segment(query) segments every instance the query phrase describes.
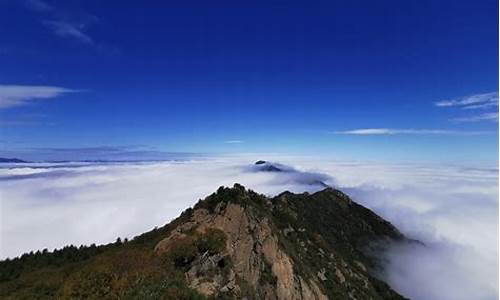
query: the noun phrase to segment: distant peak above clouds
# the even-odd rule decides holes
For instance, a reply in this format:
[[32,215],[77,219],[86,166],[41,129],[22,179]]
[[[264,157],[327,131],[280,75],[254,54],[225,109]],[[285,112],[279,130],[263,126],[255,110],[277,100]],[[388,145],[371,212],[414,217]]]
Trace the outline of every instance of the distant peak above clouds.
[[279,164],[276,165],[272,163],[262,160],[258,160],[260,161],[255,162],[254,166],[260,171],[273,172],[284,172],[289,171],[294,169],[287,168],[289,169],[287,170],[283,167],[285,166],[283,166]]
[[263,160],[259,160],[249,167],[250,172],[257,172],[276,173],[280,174],[280,177],[276,179],[278,184],[290,183],[304,185],[306,186],[327,187],[331,186],[327,182],[331,183],[334,180],[330,176],[322,173],[304,171],[296,169],[290,166],[285,165],[280,163],[271,162]]

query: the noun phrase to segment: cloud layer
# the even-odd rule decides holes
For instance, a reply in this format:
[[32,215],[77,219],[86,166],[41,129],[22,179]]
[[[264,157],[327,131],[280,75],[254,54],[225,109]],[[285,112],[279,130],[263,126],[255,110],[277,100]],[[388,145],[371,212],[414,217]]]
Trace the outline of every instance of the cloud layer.
[[104,164],[100,163],[28,164],[21,168],[8,165],[0,169],[1,212],[0,245],[1,257],[14,256],[30,250],[59,247],[68,244],[106,243],[121,237],[131,237],[168,222],[186,208],[223,185],[229,186],[237,182],[264,194],[273,195],[286,190],[297,192],[319,190],[322,186],[314,183],[317,179],[336,185],[360,203],[370,208],[393,223],[407,235],[425,242],[426,247],[414,247],[407,249],[394,248],[388,254],[387,273],[379,274],[397,290],[410,298],[427,300],[494,299],[498,297],[498,171],[496,167],[407,164],[390,165],[384,164],[309,160],[294,158],[274,158],[293,167],[290,172],[261,172],[249,167],[257,158],[224,158],[174,162]]

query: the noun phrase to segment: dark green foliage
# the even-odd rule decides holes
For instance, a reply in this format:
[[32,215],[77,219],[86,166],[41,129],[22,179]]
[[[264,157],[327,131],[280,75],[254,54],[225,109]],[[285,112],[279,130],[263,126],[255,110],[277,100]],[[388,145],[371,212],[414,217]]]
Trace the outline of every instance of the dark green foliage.
[[[271,199],[273,203],[273,219],[279,228],[281,245],[294,260],[294,266],[304,277],[316,277],[319,271],[324,271],[327,276],[328,280],[322,282],[326,294],[332,299],[342,299],[347,294],[353,291],[367,299],[405,299],[396,293],[386,284],[375,278],[368,272],[360,268],[358,262],[375,269],[379,264],[378,258],[367,251],[373,243],[380,245],[385,245],[380,240],[388,240],[393,242],[404,241],[405,237],[392,225],[369,210],[355,203],[343,193],[330,187],[322,191],[312,194],[305,193],[301,194],[283,193]],[[335,273],[337,271],[349,273],[345,268],[353,269],[367,277],[373,288],[365,288],[365,282],[354,277],[349,278],[349,289],[341,283]],[[282,234],[286,229],[288,234]]]
[[263,258],[263,262],[264,262],[262,271],[260,279],[262,285],[263,284],[269,284],[273,286],[275,286],[277,282],[277,278],[272,271],[271,265],[264,259]]
[[226,235],[222,231],[217,229],[209,228],[204,234],[199,236],[197,243],[197,247],[199,252],[203,253],[207,252],[211,255],[221,252],[225,248],[226,242]]
[[182,270],[178,270],[171,262],[165,263],[164,258],[155,254],[152,249],[147,250],[123,244],[119,247],[109,248],[100,254],[81,262],[73,263],[68,263],[60,267],[46,267],[30,272],[23,273],[15,279],[0,284],[0,299],[204,299],[198,293],[188,288]]
[[192,230],[189,235],[176,241],[172,248],[168,252],[166,256],[167,262],[173,263],[176,268],[184,269],[190,265],[197,256],[206,254],[211,255],[217,254],[224,250],[226,242],[226,235],[221,230],[210,228],[203,233],[199,233]]
[[260,208],[264,209],[270,205],[269,200],[265,196],[258,194],[251,190],[247,190],[241,185],[236,183],[232,188],[228,188],[222,186],[218,188],[217,192],[212,194],[205,199],[201,201],[201,200],[195,205],[194,209],[203,208],[209,210],[210,213],[214,213],[217,206],[220,205],[224,205],[228,203],[233,203],[238,204],[244,207],[251,206],[256,206]]
[[112,245],[98,247],[94,244],[87,246],[81,246],[78,248],[72,245],[50,252],[46,249],[42,251],[32,252],[13,259],[9,259],[4,261],[0,261],[0,282],[10,280],[18,277],[21,273],[49,267],[58,267],[70,263],[74,263],[87,260],[91,257],[101,253],[104,249],[112,247]]
[[207,298],[192,290],[187,288],[182,280],[171,280],[163,279],[161,280],[149,280],[139,281],[127,294],[123,299],[130,300],[156,300],[161,299],[184,300],[202,300]]
[[184,268],[188,266],[195,258],[198,254],[198,250],[196,244],[196,240],[190,237],[183,239],[178,241],[174,247],[170,250],[168,254],[168,258],[174,263],[175,267],[180,268]]
[[[330,251],[332,247],[345,259],[356,259],[374,268],[378,265],[375,258],[369,257],[367,250],[372,245],[379,245],[378,240],[389,239],[395,241],[404,241],[404,236],[391,224],[364,207],[354,202],[340,191],[329,188],[311,195],[284,193],[272,199],[275,208],[273,213],[281,226],[291,226],[296,228],[295,236],[302,237],[320,244],[322,249]],[[304,232],[297,232],[301,227]]]

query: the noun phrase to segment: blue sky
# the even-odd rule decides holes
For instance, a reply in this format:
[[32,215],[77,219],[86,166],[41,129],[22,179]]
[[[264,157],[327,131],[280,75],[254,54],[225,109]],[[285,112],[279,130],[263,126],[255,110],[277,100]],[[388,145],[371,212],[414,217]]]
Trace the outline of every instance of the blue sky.
[[0,6],[0,154],[42,159],[66,153],[63,159],[90,158],[121,152],[147,156],[170,152],[225,153],[264,152],[319,155],[350,159],[486,161],[498,161],[498,1],[266,1],[242,4],[234,1],[165,1],[146,5],[136,1],[94,1],[6,0]]

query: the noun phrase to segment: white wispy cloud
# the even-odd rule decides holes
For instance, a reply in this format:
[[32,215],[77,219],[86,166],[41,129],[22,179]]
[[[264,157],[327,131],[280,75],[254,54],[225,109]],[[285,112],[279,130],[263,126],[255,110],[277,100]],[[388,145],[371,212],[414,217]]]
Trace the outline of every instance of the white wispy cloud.
[[88,27],[92,24],[96,23],[99,19],[95,16],[78,10],[70,12],[62,8],[54,6],[43,0],[25,0],[24,3],[27,8],[44,16],[44,20],[40,22],[52,31],[56,35],[60,37],[72,39],[88,45],[96,45],[92,37],[87,32]]
[[491,92],[485,93],[472,95],[459,98],[438,101],[433,104],[439,107],[458,107],[464,109],[474,109],[485,108],[493,106],[498,106],[499,96],[498,92]]
[[26,7],[34,11],[41,12],[49,12],[54,10],[54,7],[47,3],[47,2],[40,0],[26,0],[25,3]]
[[75,92],[79,92],[76,90],[54,86],[39,86],[17,85],[0,85],[0,109],[4,109],[19,106],[26,105],[31,103],[37,100],[54,98],[62,95],[68,93]]
[[460,117],[451,119],[452,121],[459,122],[472,122],[485,121],[489,121],[498,122],[499,118],[499,113],[497,112],[493,112],[489,113],[485,113],[477,115],[470,116],[464,117]]
[[80,24],[76,24],[65,21],[43,21],[43,24],[52,29],[55,34],[61,37],[66,38],[72,38],[84,43],[89,44],[93,44],[94,42],[92,38],[86,33],[85,34],[86,25],[82,23]]
[[478,135],[490,133],[487,131],[460,131],[456,130],[436,129],[406,129],[384,128],[362,128],[364,129],[359,129],[340,131],[334,131],[333,134],[352,135]]
[[224,143],[229,144],[240,144],[245,142],[241,140],[227,140],[225,141],[224,142]]

